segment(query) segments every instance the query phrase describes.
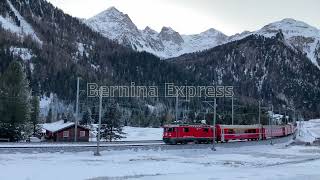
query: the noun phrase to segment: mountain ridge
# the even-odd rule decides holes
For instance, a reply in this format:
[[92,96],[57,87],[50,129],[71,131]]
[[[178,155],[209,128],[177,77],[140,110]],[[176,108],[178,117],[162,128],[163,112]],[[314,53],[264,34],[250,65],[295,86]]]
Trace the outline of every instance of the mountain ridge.
[[[132,48],[137,51],[146,51],[164,59],[177,57],[183,54],[206,50],[207,49],[213,48],[219,45],[242,39],[253,34],[258,34],[267,37],[275,36],[280,29],[283,33],[286,41],[289,46],[306,54],[306,55],[311,62],[320,69],[320,30],[301,21],[295,20],[291,18],[287,18],[274,22],[270,23],[259,29],[253,32],[247,31],[237,34],[231,36],[227,36],[221,32],[213,28],[207,30],[198,34],[188,35],[182,35],[171,28],[164,26],[159,33],[147,26],[144,30],[139,30],[135,24],[133,23],[128,15],[121,12],[114,7],[112,7],[103,12],[113,11],[117,11],[120,17],[115,19],[109,16],[104,16],[101,13],[85,21],[87,25],[104,36]],[[107,33],[112,31],[112,28],[104,25],[110,23],[115,26],[119,25],[122,26],[116,33],[119,38],[114,38],[114,36]],[[127,28],[123,28],[127,22],[130,22],[127,24],[131,27],[128,33]],[[123,15],[126,17],[127,21],[121,21]],[[127,41],[123,41],[124,38]]]
[[[166,82],[172,82],[176,84],[185,84],[196,85],[211,84],[214,79],[221,85],[234,85],[238,91],[236,96],[246,100],[237,103],[241,104],[246,103],[248,98],[258,100],[262,96],[265,103],[272,103],[302,110],[307,117],[315,117],[320,111],[319,69],[314,66],[304,53],[289,44],[284,31],[276,31],[269,37],[248,32],[238,35],[246,37],[233,41],[222,35],[220,42],[231,41],[200,52],[194,52],[198,42],[208,42],[207,47],[211,46],[212,41],[201,41],[208,40],[208,36],[218,37],[219,33],[213,29],[198,35],[188,36],[189,40],[183,35],[178,35],[175,31],[168,28],[162,32],[166,35],[172,35],[178,39],[175,44],[172,40],[159,41],[159,33],[149,28],[134,30],[142,39],[147,38],[150,42],[149,47],[156,48],[168,53],[185,52],[180,49],[186,41],[192,42],[193,51],[174,58],[169,61],[164,61],[150,53],[144,52],[137,52],[105,37],[100,33],[94,31],[78,19],[68,15],[43,0],[9,0],[14,7],[32,28],[34,33],[43,43],[41,47],[36,46],[37,41],[32,38],[31,34],[22,34],[23,38],[14,35],[6,30],[0,29],[0,73],[5,70],[9,62],[19,59],[25,66],[33,93],[46,94],[56,94],[58,99],[65,101],[67,105],[74,103],[77,77],[81,77],[81,85],[85,85],[85,82],[95,82],[107,85],[136,83],[146,85],[156,85]],[[6,1],[0,1],[0,17],[9,21],[17,27],[21,27],[21,21],[12,10]],[[121,40],[125,43],[140,45],[120,33]],[[159,99],[166,104],[171,112],[174,99]],[[123,18],[130,23],[129,17],[122,13]],[[117,15],[119,12],[112,12],[110,16]],[[129,31],[131,26],[123,25]],[[170,52],[165,46],[170,45]],[[177,42],[182,42],[180,47]],[[274,30],[268,26],[268,30]],[[89,102],[91,106],[95,102]],[[116,17],[115,22],[119,23]],[[132,100],[132,104],[137,103]]]
[[[106,10],[84,21],[87,25],[97,32],[101,33],[102,35],[128,47],[130,47],[137,51],[146,51],[155,55],[163,59],[172,57],[176,57],[186,53],[190,53],[196,51],[200,51],[220,44],[227,36],[219,31],[212,28],[202,33],[193,35],[182,35],[177,32],[170,27],[164,26],[159,33],[148,26],[144,30],[139,30],[135,24],[132,21],[128,15],[121,12],[114,7],[111,7]],[[208,36],[209,37],[217,40],[211,41],[207,40]],[[118,16],[118,18],[114,17]]]
[[209,80],[210,79],[218,85],[231,85],[235,87],[235,94],[240,94],[246,97],[251,97],[269,103],[271,102],[277,104],[278,108],[284,105],[292,109],[303,109],[303,113],[308,114],[308,116],[319,116],[320,106],[317,102],[320,100],[320,71],[312,62],[307,60],[307,58],[304,54],[289,47],[284,40],[281,30],[276,36],[270,38],[257,34],[250,35],[242,39],[223,44],[208,50],[196,53],[186,54],[169,60],[169,62],[176,64],[198,77]]

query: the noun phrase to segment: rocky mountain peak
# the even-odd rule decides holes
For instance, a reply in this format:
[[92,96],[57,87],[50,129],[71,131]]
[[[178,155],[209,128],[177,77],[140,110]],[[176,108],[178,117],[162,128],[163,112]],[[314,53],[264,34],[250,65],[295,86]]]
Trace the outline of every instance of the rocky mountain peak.
[[157,32],[149,27],[150,26],[146,26],[146,27],[143,31],[144,33],[152,35],[157,34],[159,33]]
[[[306,54],[309,59],[320,69],[319,58],[319,53],[316,55],[317,47],[317,43],[320,42],[320,30],[304,22],[289,18],[271,23],[256,31],[251,32],[247,31],[229,37],[214,28],[211,28],[199,34],[187,35],[181,35],[170,27],[163,27],[159,33],[147,26],[144,30],[139,30],[127,14],[124,14],[114,7],[111,7],[101,13],[85,21],[88,26],[110,39],[116,40],[120,43],[139,51],[146,51],[156,55],[162,58],[170,58],[179,56],[186,53],[190,53],[212,48],[219,45],[242,39],[250,35],[255,34],[270,38],[278,36],[287,45]],[[283,35],[277,33],[281,31]]]
[[319,40],[320,42],[320,30],[304,22],[288,18],[277,22],[271,23],[263,27],[261,30],[257,31],[257,33],[265,36],[268,37],[276,36],[280,29],[283,34],[283,37],[288,45],[295,49],[296,49],[302,52],[306,53],[307,57],[320,69],[320,64],[316,61],[318,61],[315,53],[316,49],[316,45]]
[[120,16],[124,14],[121,12],[113,6],[111,7],[109,7],[106,11],[105,9],[104,13],[112,14],[118,16]]
[[219,31],[213,28],[211,28],[201,33],[202,34],[210,34],[208,35],[215,34],[220,34],[218,33],[224,34]]
[[159,33],[148,26],[144,30],[139,30],[130,19],[129,16],[121,12],[115,8],[112,7],[84,22],[92,29],[100,33],[107,38],[112,39],[137,51],[146,51],[165,59],[179,56],[186,53],[190,53],[211,48],[221,44],[225,42],[227,36],[213,28],[200,34],[188,35],[181,35],[170,27],[163,27]]
[[160,39],[167,41],[171,41],[175,43],[180,45],[180,44],[184,42],[184,41],[179,33],[175,31],[170,27],[163,27],[160,33],[159,34]]
[[117,9],[115,7],[111,7],[106,10],[93,17],[88,19],[85,23],[91,27],[94,30],[113,40],[119,40],[123,39],[126,35],[130,34],[132,36],[140,36],[140,32],[136,26],[132,21],[128,15],[121,12]]
[[128,15],[121,12],[117,9],[115,7],[111,7],[106,10],[100,13],[92,18],[89,19],[100,18],[101,18],[105,20],[106,21],[112,21],[110,20],[117,21],[122,21],[122,22],[130,25],[134,25],[134,24]]
[[320,31],[316,28],[307,24],[307,23],[293,19],[289,18],[287,18],[280,21],[277,21],[269,24],[265,26],[260,30],[259,31],[263,33],[272,33],[270,34],[276,33],[280,29],[282,30],[283,34],[291,37],[292,36],[300,36],[313,37],[319,35]]

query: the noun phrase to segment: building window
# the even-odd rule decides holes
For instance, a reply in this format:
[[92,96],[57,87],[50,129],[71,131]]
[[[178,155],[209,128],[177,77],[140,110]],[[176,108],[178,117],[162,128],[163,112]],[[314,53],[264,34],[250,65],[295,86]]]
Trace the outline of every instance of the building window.
[[68,138],[69,136],[69,131],[63,131],[63,136],[64,138]]
[[80,131],[80,137],[85,137],[85,133],[86,135],[85,131]]

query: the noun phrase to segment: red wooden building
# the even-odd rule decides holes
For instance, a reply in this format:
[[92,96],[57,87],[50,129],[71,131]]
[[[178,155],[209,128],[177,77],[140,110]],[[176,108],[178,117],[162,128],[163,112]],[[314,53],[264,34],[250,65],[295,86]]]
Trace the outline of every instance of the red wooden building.
[[[49,123],[43,124],[43,129],[47,130],[46,131],[46,133],[45,138],[50,141],[59,142],[73,142],[75,137],[75,123],[73,122],[68,122],[64,123],[64,121],[57,121],[59,122]],[[89,140],[89,129],[83,126],[78,125],[77,128],[77,141],[82,142],[88,142]]]

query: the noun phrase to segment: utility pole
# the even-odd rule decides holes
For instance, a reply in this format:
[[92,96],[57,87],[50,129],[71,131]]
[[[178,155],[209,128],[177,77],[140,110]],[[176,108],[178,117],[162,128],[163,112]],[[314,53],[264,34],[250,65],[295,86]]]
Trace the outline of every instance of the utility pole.
[[215,143],[216,129],[216,106],[217,108],[216,101],[216,96],[214,99],[214,114],[213,127],[214,125],[213,130],[213,145],[212,150],[215,151],[216,151],[215,147]]
[[299,127],[298,131],[299,129],[299,136],[301,136],[301,129],[303,125],[301,119],[300,112],[298,112],[298,117]]
[[216,126],[215,128],[216,124],[216,113],[217,115],[216,110],[217,105],[216,102],[216,98],[215,96],[213,103],[214,103],[214,105],[210,104],[212,103],[212,101],[202,101],[206,103],[210,106],[210,107],[214,109],[213,125],[213,140],[212,145],[213,143],[212,147],[212,150],[215,151],[216,151],[215,145],[216,133]]
[[[175,115],[176,121],[178,121],[179,115],[179,102],[185,102],[189,103],[190,101],[187,96],[186,94],[186,98],[185,100],[181,99],[179,101],[179,96],[177,92],[176,93],[176,98],[175,111]],[[182,116],[183,116],[182,120],[185,122],[187,114],[185,113],[189,111],[189,106],[187,111],[187,109],[186,106],[183,110],[182,108]],[[181,105],[183,105],[182,103]]]
[[258,104],[259,102],[259,109],[258,112],[259,110],[258,115],[258,122],[259,126],[261,123],[261,101],[259,100]]
[[288,124],[288,121],[286,113],[287,113],[286,108],[284,110],[285,124]]
[[259,140],[263,139],[262,138],[262,132],[261,117],[261,103],[260,99],[258,103],[259,104],[259,108],[258,112],[259,110],[258,115],[258,123],[260,128],[259,131]]
[[100,133],[101,129],[101,125],[102,109],[102,90],[100,87],[99,92],[99,120],[98,131],[97,146],[96,152],[93,154],[96,156],[101,156],[100,151],[100,141],[101,135]]
[[177,123],[178,121],[178,107],[179,99],[177,91],[176,94],[176,98],[175,111],[175,117]]
[[295,126],[296,122],[296,114],[294,106],[292,110],[293,110],[293,123]]
[[75,124],[74,141],[77,142],[77,131],[78,121],[79,113],[78,115],[79,111],[79,83],[80,79],[78,76],[77,81],[77,88],[76,103],[76,111]]
[[234,97],[232,95],[232,125],[234,125]]
[[271,131],[271,139],[270,144],[273,145],[273,105],[271,105],[271,127],[270,125]]
[[[279,118],[282,117],[284,116],[281,114],[281,106],[279,106]],[[282,120],[281,121],[282,123]]]

